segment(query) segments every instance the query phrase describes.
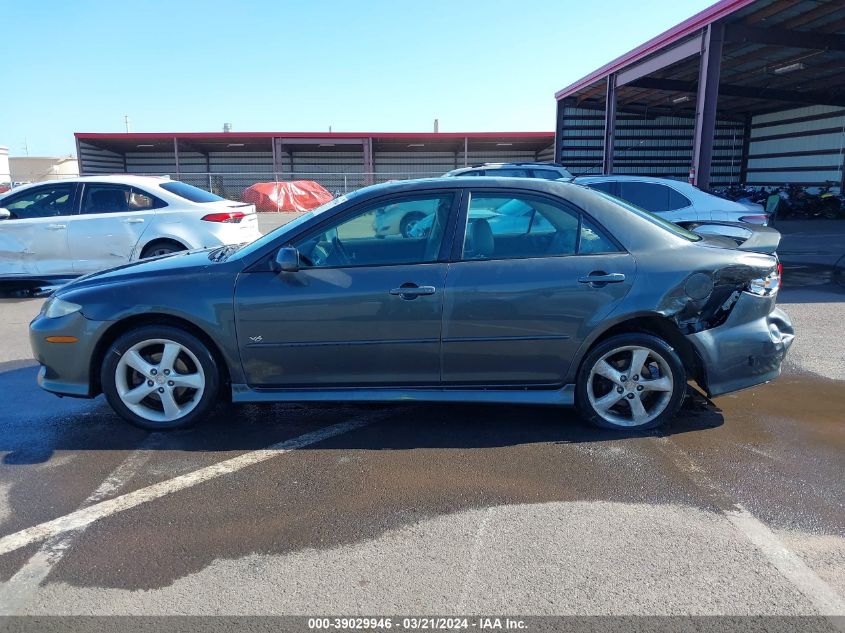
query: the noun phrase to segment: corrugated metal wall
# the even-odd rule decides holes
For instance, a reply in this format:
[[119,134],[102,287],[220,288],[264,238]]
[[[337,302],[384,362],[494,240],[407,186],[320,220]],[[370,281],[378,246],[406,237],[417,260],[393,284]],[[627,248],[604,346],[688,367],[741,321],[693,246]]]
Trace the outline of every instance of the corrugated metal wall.
[[[691,118],[660,115],[656,116],[618,112],[616,123],[614,173],[626,175],[649,175],[684,179],[688,177],[692,158],[694,126]],[[561,163],[576,174],[602,174],[602,152],[604,133],[604,111],[568,106],[564,109],[563,126],[558,132],[561,136]],[[739,183],[741,176],[744,123],[721,119],[717,124],[714,146],[711,185],[717,186]]]
[[119,173],[125,172],[124,160],[122,154],[101,149],[83,141],[78,142],[79,152],[80,174],[85,175],[89,175]]
[[840,185],[843,178],[842,168],[845,143],[845,109],[831,106],[811,106],[753,116],[747,170],[747,183],[753,185],[778,185],[792,183],[809,186]]

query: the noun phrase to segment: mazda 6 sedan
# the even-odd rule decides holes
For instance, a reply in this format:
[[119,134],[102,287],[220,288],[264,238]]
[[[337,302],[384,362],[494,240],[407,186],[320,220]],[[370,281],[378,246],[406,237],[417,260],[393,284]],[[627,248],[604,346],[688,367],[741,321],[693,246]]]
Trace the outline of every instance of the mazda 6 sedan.
[[[89,398],[103,392],[114,409],[129,422],[151,429],[175,428],[202,420],[224,396],[237,403],[285,401],[422,401],[574,405],[586,421],[614,429],[648,429],[665,423],[678,412],[691,379],[712,397],[775,379],[794,335],[788,316],[775,306],[780,279],[774,252],[780,236],[773,228],[758,227],[746,242],[696,235],[618,199],[580,185],[535,179],[479,178],[419,180],[378,185],[338,198],[249,244],[168,255],[86,276],[55,291],[31,325],[31,345],[40,364],[39,385],[56,394]],[[432,208],[432,224],[424,235],[380,240],[373,220],[387,209]],[[523,222],[492,222],[513,207],[530,210]]]

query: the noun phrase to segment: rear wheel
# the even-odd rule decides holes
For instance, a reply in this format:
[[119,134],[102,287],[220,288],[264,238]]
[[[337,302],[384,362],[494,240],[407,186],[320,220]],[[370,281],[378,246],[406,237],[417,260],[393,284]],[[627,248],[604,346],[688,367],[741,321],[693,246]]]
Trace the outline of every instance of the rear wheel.
[[118,338],[107,353],[102,369],[101,382],[106,397],[117,413],[134,425],[151,430],[162,430],[189,426],[206,416],[216,403],[219,389],[219,371],[214,357],[203,343],[191,334],[171,326],[147,326],[129,332]]
[[157,240],[145,246],[141,254],[141,259],[155,257],[174,253],[187,250],[185,246],[177,242],[169,240]]
[[403,217],[400,223],[400,232],[403,238],[407,238],[411,237],[410,232],[414,225],[425,217],[424,213],[416,212],[411,212]]
[[686,390],[686,372],[678,355],[664,340],[649,334],[631,333],[612,337],[596,345],[588,354],[580,367],[576,388],[576,406],[584,419],[598,426],[619,430],[645,430],[663,425],[676,414],[683,402]]

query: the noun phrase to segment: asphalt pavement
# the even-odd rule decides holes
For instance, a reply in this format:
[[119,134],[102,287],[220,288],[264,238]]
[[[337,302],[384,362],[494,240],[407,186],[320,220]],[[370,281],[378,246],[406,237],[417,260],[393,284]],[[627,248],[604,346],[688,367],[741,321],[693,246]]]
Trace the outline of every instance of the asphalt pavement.
[[584,426],[570,410],[526,406],[285,404],[221,408],[200,427],[171,433],[148,433],[124,424],[100,397],[92,401],[57,398],[37,389],[26,324],[40,308],[41,299],[0,299],[4,328],[0,345],[0,501],[0,614],[157,615],[358,614],[845,615],[845,417],[845,336],[845,287],[796,275],[779,300],[796,323],[797,337],[783,375],[771,384],[711,400],[693,391],[677,420],[661,432],[625,435]]

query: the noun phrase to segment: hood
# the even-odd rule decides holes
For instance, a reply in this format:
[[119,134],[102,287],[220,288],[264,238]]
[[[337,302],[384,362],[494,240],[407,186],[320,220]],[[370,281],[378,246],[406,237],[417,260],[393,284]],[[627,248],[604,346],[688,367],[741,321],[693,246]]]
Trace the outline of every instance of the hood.
[[56,290],[55,294],[60,295],[85,288],[127,281],[135,278],[142,277],[148,279],[156,277],[180,276],[194,271],[198,273],[210,267],[221,265],[210,260],[209,255],[214,248],[180,252],[134,262],[82,276]]

